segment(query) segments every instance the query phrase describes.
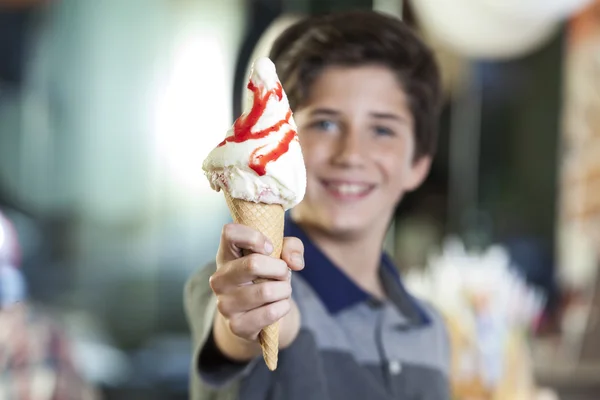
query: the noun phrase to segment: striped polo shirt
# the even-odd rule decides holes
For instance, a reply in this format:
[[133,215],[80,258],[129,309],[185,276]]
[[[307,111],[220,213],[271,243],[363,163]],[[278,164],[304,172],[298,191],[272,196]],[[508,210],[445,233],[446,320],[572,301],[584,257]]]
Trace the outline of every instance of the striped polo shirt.
[[419,400],[445,400],[450,398],[448,373],[450,360],[448,339],[442,318],[432,307],[410,295],[404,287],[395,267],[389,258],[383,253],[379,272],[387,297],[384,301],[377,300],[357,286],[316,247],[298,225],[288,218],[286,222],[285,235],[298,237],[305,245],[305,269],[294,274],[292,281],[293,295],[301,314],[300,332],[294,342],[287,348],[280,351],[277,370],[270,372],[260,357],[248,363],[237,363],[226,359],[217,349],[212,338],[212,322],[216,308],[216,300],[208,284],[208,279],[215,269],[214,265],[201,269],[187,282],[185,294],[186,311],[193,335],[195,347],[191,371],[191,398],[219,400],[232,399],[255,400],[277,399],[288,400],[383,400],[396,399]]

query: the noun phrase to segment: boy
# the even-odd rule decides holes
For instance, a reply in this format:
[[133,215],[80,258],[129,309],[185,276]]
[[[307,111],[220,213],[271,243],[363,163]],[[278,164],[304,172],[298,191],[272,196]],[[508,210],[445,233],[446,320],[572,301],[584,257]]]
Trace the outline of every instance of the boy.
[[[439,74],[431,51],[399,20],[373,12],[362,11],[308,18],[290,27],[275,42],[270,54],[294,112],[307,171],[306,198],[288,214],[281,261],[268,256],[271,245],[263,235],[245,226],[229,224],[224,227],[215,265],[198,271],[186,285],[185,304],[196,346],[192,366],[192,399],[311,399],[403,399],[449,399],[449,350],[443,321],[435,311],[407,294],[390,259],[382,251],[382,243],[395,209],[404,193],[416,189],[427,176],[436,144],[436,125],[440,96]],[[262,328],[280,320],[280,348],[278,368],[270,373],[262,360],[257,335]],[[272,280],[258,284],[249,284],[258,277]],[[254,254],[242,256],[243,248]],[[293,281],[289,269],[296,271]]]

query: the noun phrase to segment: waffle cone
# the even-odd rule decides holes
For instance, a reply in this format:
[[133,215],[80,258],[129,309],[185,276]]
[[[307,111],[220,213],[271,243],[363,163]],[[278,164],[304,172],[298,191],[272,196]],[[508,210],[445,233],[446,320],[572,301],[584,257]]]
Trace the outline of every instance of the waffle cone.
[[[259,231],[269,238],[275,250],[271,253],[272,257],[280,258],[283,244],[284,214],[284,210],[281,205],[275,204],[256,203],[234,198],[226,193],[225,195],[228,207],[235,223],[246,225]],[[268,368],[272,371],[277,368],[279,341],[279,321],[264,328],[259,335],[259,340],[263,353],[263,357]],[[260,283],[267,280],[260,279],[253,282]]]

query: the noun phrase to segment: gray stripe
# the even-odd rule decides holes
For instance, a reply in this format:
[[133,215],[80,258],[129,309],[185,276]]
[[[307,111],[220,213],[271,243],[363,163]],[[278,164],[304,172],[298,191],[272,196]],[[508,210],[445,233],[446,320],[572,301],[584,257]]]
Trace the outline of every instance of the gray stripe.
[[318,296],[301,275],[295,275],[292,281],[293,295],[301,314],[301,328],[310,330],[313,334],[317,344],[318,348],[350,352],[353,351],[345,328],[332,318]]
[[422,305],[432,320],[430,324],[425,326],[419,327],[407,328],[396,323],[397,317],[396,318],[397,310],[391,305],[386,306],[384,322],[386,320],[383,330],[383,345],[387,360],[397,360],[436,369],[442,371],[447,375],[449,368],[449,345],[444,324],[439,314],[425,304]]
[[351,353],[359,363],[364,364],[369,363],[378,364],[382,361],[380,341],[377,334],[381,332],[383,313],[383,308],[372,307],[365,303],[359,303],[339,313],[334,317],[338,324],[343,327],[349,338]]
[[449,369],[449,353],[447,337],[442,318],[432,307],[425,303],[420,303],[431,319],[431,324],[415,326],[400,312],[395,303],[387,301],[378,306],[363,302],[347,308],[334,316],[330,315],[314,291],[301,276],[296,276],[293,282],[294,297],[301,311],[303,329],[308,329],[313,334],[319,349],[350,353],[360,364],[379,364],[384,360],[415,364],[430,368],[437,369],[447,373]]
[[313,335],[308,331],[302,329],[293,345],[280,352],[279,365],[276,371],[270,373],[262,363],[258,363],[250,375],[242,383],[240,390],[240,400],[307,400],[387,400],[398,399],[445,400],[449,399],[447,378],[440,371],[407,363],[393,370],[378,364],[360,365],[349,353],[336,351],[318,351]]

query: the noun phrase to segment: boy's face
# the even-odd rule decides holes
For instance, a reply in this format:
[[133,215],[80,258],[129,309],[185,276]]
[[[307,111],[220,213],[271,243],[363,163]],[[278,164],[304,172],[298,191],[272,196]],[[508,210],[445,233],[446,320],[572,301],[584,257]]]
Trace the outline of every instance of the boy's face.
[[376,65],[355,67],[327,67],[314,82],[305,105],[293,114],[297,124],[307,171],[307,190],[304,200],[292,211],[298,221],[310,224],[329,234],[351,237],[365,235],[383,235],[396,205],[406,191],[410,191],[418,187],[426,177],[431,161],[429,157],[414,158],[415,148],[414,125],[407,98],[396,77],[388,68]]

